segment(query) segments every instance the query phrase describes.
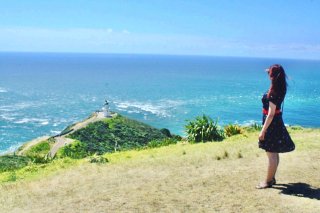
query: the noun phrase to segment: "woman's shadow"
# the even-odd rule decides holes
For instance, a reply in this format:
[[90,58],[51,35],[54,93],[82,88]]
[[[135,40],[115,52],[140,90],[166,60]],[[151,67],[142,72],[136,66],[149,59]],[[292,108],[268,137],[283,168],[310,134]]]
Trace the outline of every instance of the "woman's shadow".
[[295,196],[308,198],[313,199],[320,200],[320,188],[315,188],[305,183],[289,183],[287,184],[277,184],[272,186],[274,187],[272,188],[277,189],[282,191],[280,193],[288,195],[292,195]]

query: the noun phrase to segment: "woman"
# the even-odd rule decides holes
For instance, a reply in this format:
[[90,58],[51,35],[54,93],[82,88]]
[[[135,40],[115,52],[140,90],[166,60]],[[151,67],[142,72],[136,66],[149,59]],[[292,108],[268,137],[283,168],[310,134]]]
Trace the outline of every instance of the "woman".
[[265,150],[268,156],[269,162],[266,180],[260,183],[256,188],[261,189],[272,187],[276,182],[275,176],[279,162],[279,153],[289,152],[294,150],[295,146],[285,126],[283,121],[282,116],[281,106],[284,100],[286,94],[287,88],[286,75],[284,70],[281,65],[275,64],[270,67],[267,72],[271,81],[271,86],[267,93],[264,94],[262,99],[263,107],[263,126],[261,131],[259,135],[259,147]]

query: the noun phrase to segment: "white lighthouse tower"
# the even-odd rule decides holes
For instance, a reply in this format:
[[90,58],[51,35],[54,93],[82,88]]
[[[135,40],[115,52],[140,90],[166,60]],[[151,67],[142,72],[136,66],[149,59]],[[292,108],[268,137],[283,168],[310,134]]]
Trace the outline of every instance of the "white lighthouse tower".
[[109,109],[109,103],[106,99],[105,102],[103,109],[102,107],[102,109],[104,117],[111,117]]

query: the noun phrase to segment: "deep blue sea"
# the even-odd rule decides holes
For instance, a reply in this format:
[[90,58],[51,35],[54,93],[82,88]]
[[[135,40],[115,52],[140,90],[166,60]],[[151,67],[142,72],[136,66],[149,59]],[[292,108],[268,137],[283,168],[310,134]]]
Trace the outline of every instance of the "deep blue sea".
[[191,56],[136,55],[92,54],[0,53],[0,153],[12,151],[25,142],[34,138],[45,135],[55,135],[71,124],[84,119],[103,106],[105,99],[109,100],[111,110],[160,128],[168,128],[174,133],[183,135],[186,121],[204,113],[215,119],[219,118],[219,124],[223,125],[231,123],[248,124],[255,122],[261,123],[261,96],[269,87],[269,79],[264,69],[275,63],[281,63],[287,71],[289,87],[284,106],[284,120],[286,124],[310,127],[320,127],[320,106],[320,61],[279,59]]

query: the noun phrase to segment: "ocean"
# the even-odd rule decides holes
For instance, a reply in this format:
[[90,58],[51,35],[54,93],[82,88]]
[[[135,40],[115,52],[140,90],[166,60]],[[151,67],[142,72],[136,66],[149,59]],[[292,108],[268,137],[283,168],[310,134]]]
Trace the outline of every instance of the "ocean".
[[284,105],[284,120],[286,124],[308,127],[320,127],[320,119],[316,119],[320,112],[320,61],[304,60],[200,56],[133,55],[127,54],[83,54],[51,53],[0,53],[0,153],[11,152],[25,142],[40,136],[57,134],[70,124],[85,119],[93,112],[102,108],[105,100],[109,101],[111,110],[146,123],[158,128],[167,128],[176,134],[184,135],[184,128],[188,120],[192,119],[199,115],[205,114],[217,120],[221,126],[231,123],[246,125],[254,123],[261,123],[261,97],[269,88],[270,81],[264,69],[277,62],[282,64],[287,73],[289,86]]

